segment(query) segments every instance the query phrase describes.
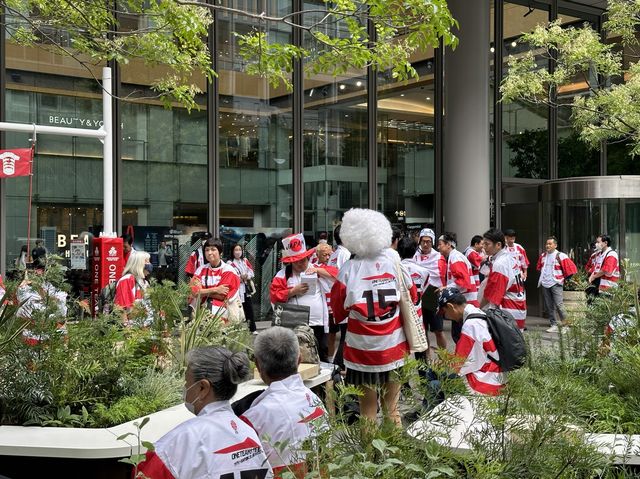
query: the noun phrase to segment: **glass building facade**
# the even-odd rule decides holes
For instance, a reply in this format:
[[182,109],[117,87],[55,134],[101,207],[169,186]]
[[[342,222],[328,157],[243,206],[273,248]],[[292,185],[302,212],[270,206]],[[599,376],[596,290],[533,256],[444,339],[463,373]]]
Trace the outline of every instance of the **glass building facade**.
[[[277,267],[276,239],[293,231],[303,231],[312,245],[322,232],[331,232],[347,208],[373,207],[404,228],[435,227],[439,233],[448,226],[441,206],[454,191],[444,191],[442,176],[448,162],[443,137],[465,139],[465,131],[445,130],[446,97],[450,76],[465,73],[448,71],[446,57],[457,52],[439,49],[420,52],[412,59],[421,78],[398,83],[387,73],[370,70],[350,71],[341,76],[303,75],[303,63],[293,65],[292,90],[271,87],[265,80],[245,74],[234,32],[249,32],[255,25],[251,19],[233,13],[217,12],[208,40],[218,76],[212,84],[196,78],[203,93],[197,100],[199,108],[188,112],[178,104],[168,110],[154,99],[114,100],[115,207],[117,232],[133,232],[139,245],[152,252],[162,239],[176,241],[176,270],[198,232],[210,231],[222,237],[229,246],[238,240],[246,244],[252,260],[265,266],[264,281]],[[544,235],[555,234],[574,244],[567,232],[585,229],[585,237],[611,225],[616,244],[631,255],[639,254],[634,233],[615,229],[614,213],[600,213],[611,208],[629,218],[638,201],[613,207],[603,198],[596,209],[582,203],[591,199],[540,201],[537,189],[547,181],[596,175],[637,173],[623,145],[592,151],[582,145],[571,128],[569,108],[536,108],[523,104],[502,105],[496,88],[507,71],[507,56],[521,54],[532,47],[517,41],[521,34],[548,20],[561,19],[562,26],[583,25],[601,26],[603,1],[587,5],[557,0],[484,1],[487,27],[486,56],[490,68],[485,82],[467,88],[488,93],[489,151],[482,153],[491,187],[491,203],[473,206],[487,212],[490,225],[516,228],[531,257],[537,256]],[[86,231],[98,232],[102,224],[102,147],[97,140],[39,135],[36,152],[30,237],[44,239],[48,251],[66,256],[72,239]],[[3,121],[90,128],[100,127],[102,107],[99,64],[91,73],[71,60],[40,49],[16,45],[5,31],[0,56]],[[26,240],[28,215],[28,179],[20,178],[0,182],[0,253],[4,269],[9,271]],[[149,85],[158,71],[133,61],[125,66],[114,65],[114,97],[152,97]],[[277,15],[326,5],[316,0],[223,0],[225,6]],[[310,39],[284,25],[268,24],[269,40],[310,46]],[[578,77],[557,92],[559,105],[589,92]],[[30,134],[3,133],[2,148],[26,147]],[[584,225],[570,226],[563,214],[581,218],[585,207],[591,215]],[[553,68],[546,59],[539,57],[539,68]],[[330,33],[342,34],[339,22]]]

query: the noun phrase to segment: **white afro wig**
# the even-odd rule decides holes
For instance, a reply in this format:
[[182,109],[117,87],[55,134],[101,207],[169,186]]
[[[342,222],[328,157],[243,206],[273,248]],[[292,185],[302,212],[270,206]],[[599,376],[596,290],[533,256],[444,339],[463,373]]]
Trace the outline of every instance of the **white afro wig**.
[[391,245],[392,231],[390,223],[382,213],[368,209],[353,208],[347,211],[344,215],[341,226],[340,235],[343,244],[351,253],[355,253],[359,257],[371,257],[376,255]]

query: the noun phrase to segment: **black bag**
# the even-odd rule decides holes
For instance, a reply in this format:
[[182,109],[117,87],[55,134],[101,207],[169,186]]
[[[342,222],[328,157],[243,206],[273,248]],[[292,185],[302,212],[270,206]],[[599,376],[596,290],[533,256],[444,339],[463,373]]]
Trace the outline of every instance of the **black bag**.
[[466,318],[479,318],[484,319],[487,323],[489,331],[499,355],[499,360],[497,361],[490,357],[490,359],[499,365],[503,372],[512,371],[518,369],[524,365],[527,355],[526,343],[523,335],[512,316],[508,313],[498,308],[491,308],[486,311],[486,315],[476,314],[471,314]]
[[308,325],[310,314],[310,308],[309,306],[286,303],[275,303],[273,310],[272,326],[280,326],[292,329],[302,325]]

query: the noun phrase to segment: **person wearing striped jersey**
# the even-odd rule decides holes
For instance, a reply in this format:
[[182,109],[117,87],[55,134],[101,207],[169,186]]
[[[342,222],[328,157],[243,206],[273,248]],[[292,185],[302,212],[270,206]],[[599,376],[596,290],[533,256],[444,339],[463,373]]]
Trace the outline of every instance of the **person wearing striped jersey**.
[[456,342],[455,354],[459,360],[457,370],[458,374],[464,378],[467,388],[474,394],[495,396],[501,392],[506,382],[506,376],[497,363],[499,359],[499,354],[489,331],[485,312],[475,306],[468,304],[464,295],[456,288],[444,288],[439,297],[439,304],[445,318],[462,324],[460,339]]
[[538,287],[542,287],[544,303],[550,318],[550,327],[546,332],[558,332],[558,327],[556,317],[556,311],[560,319],[561,325],[563,325],[566,318],[566,313],[563,302],[563,286],[565,279],[577,273],[577,268],[573,261],[564,253],[557,250],[557,240],[553,235],[547,238],[545,245],[546,252],[542,253],[538,260],[536,268],[540,273]]
[[[426,290],[422,297],[422,308],[425,324],[428,328],[436,337],[436,343],[439,348],[443,349],[447,349],[447,340],[444,333],[444,327],[443,318],[436,314],[437,306],[437,300],[436,291],[441,288],[446,284],[446,259],[434,248],[435,242],[435,233],[430,228],[423,228],[419,234],[419,244],[414,256],[414,261],[419,265],[427,269],[429,273],[429,278]],[[424,353],[417,353],[416,358],[422,358]]]
[[520,294],[523,299],[521,304],[524,308],[515,310],[516,315],[514,317],[518,323],[519,329],[525,329],[525,322],[527,314],[526,301],[526,292],[525,285],[528,274],[529,261],[524,248],[519,244],[515,242],[516,238],[516,232],[512,229],[508,229],[504,231],[505,239],[505,248],[511,255],[513,260],[517,283],[520,289]]
[[351,252],[343,245],[340,232],[341,232],[341,225],[338,225],[334,230],[333,234],[336,247],[329,259],[328,264],[330,266],[338,268],[338,271],[351,257]]
[[306,469],[305,463],[306,453],[305,441],[314,439],[321,432],[328,428],[327,413],[320,399],[309,389],[305,386],[297,368],[301,359],[298,339],[292,330],[276,326],[263,331],[255,338],[254,351],[256,366],[262,379],[269,387],[260,394],[240,417],[244,421],[255,430],[263,445],[267,458],[276,478],[282,477],[283,473],[291,471],[295,477],[301,479],[305,477]]
[[520,329],[524,329],[524,320],[522,313],[526,314],[526,302],[517,276],[512,257],[504,248],[505,238],[501,230],[491,229],[483,234],[483,246],[485,251],[490,257],[489,273],[484,282],[483,294],[480,300],[480,305],[484,310],[488,307],[498,307],[512,316]]
[[225,348],[209,346],[189,351],[187,355],[186,385],[183,394],[184,405],[195,416],[178,425],[154,443],[154,451],[148,450],[144,461],[137,466],[139,476],[151,479],[170,479],[193,478],[224,479],[235,478],[268,479],[273,477],[265,452],[256,432],[233,412],[229,401],[237,391],[237,384],[246,380],[250,371],[248,358],[245,353],[234,353]]
[[132,250],[130,254],[124,269],[122,277],[118,281],[116,285],[114,301],[114,305],[121,310],[125,324],[129,325],[129,313],[136,303],[142,304],[147,312],[146,322],[150,321],[152,317],[152,312],[149,305],[145,300],[145,291],[149,285],[147,278],[150,274],[152,270],[149,253],[142,251]]
[[315,250],[315,261],[311,261],[311,265],[307,272],[318,274],[318,283],[322,293],[326,301],[329,323],[328,346],[327,351],[328,361],[333,362],[336,351],[335,343],[337,328],[334,320],[330,302],[330,293],[338,273],[338,268],[333,266],[328,265],[329,259],[333,251],[330,245],[326,243],[319,243]]
[[[438,249],[447,262],[446,287],[457,287],[460,292],[466,297],[467,303],[479,307],[477,287],[473,274],[472,267],[466,256],[456,249],[456,237],[455,233],[444,233],[438,240]],[[458,322],[453,322],[451,332],[452,338],[456,344],[460,337],[462,323]]]
[[474,235],[470,242],[470,246],[465,249],[464,254],[472,266],[473,276],[477,288],[479,288],[480,284],[485,277],[480,273],[480,269],[485,258],[482,243],[482,236],[478,235]]
[[229,316],[229,311],[225,304],[229,305],[234,301],[239,301],[240,277],[234,268],[221,259],[223,247],[221,241],[216,238],[210,238],[203,243],[202,250],[206,263],[197,269],[190,283],[191,290],[194,296],[193,303],[200,304],[208,309],[214,314],[219,314],[222,319],[226,321]]
[[315,280],[315,287],[310,287],[310,283],[302,281],[302,274],[309,275],[318,274],[315,268],[309,271],[309,257],[314,253],[316,249],[307,249],[305,239],[302,233],[296,233],[283,238],[282,262],[284,266],[273,278],[270,288],[270,295],[272,306],[278,303],[288,303],[310,307],[309,324],[314,333],[318,348],[320,360],[324,362],[328,361],[328,340],[329,322],[327,304],[325,297],[322,292],[319,282]]
[[[403,330],[398,303],[400,299],[400,287],[397,276],[400,266],[396,255],[389,254],[392,235],[391,225],[384,215],[376,211],[363,209],[351,209],[344,214],[341,232],[342,240],[347,248],[356,255],[340,269],[331,293],[331,303],[337,322],[348,319],[344,353],[344,361],[347,368],[346,383],[364,387],[364,394],[360,399],[360,415],[374,422],[377,417],[377,386],[382,388],[382,409],[389,418],[399,425],[400,419],[398,404],[400,386],[392,373],[403,365],[410,349]],[[417,301],[417,292],[408,273],[403,272],[405,284],[410,285],[409,292],[413,301]]]
[[[202,266],[206,264],[206,259],[205,259],[202,247],[199,247],[191,253],[185,266],[185,274],[187,278],[191,279],[194,275],[197,270]],[[203,244],[206,240],[213,238],[213,235],[207,231],[202,237]],[[193,237],[192,239],[192,245],[193,243]]]
[[596,244],[596,249],[601,253],[595,258],[593,271],[589,277],[589,283],[598,286],[597,292],[602,292],[612,287],[615,287],[620,277],[619,262],[619,258],[617,252],[611,248],[611,237],[605,234],[597,237]]
[[251,298],[251,293],[255,288],[253,281],[255,274],[251,262],[246,258],[244,249],[241,244],[237,243],[232,247],[232,258],[228,263],[233,267],[240,278],[239,297],[250,332],[256,331],[256,326],[254,316],[253,306]]
[[417,299],[415,303],[416,309],[418,314],[423,320],[425,331],[427,331],[427,325],[425,324],[422,309],[422,297],[428,287],[429,273],[427,269],[415,262],[414,258],[415,252],[415,243],[413,239],[409,238],[402,238],[398,243],[397,251],[401,259],[401,264],[410,275],[413,283],[416,287]]

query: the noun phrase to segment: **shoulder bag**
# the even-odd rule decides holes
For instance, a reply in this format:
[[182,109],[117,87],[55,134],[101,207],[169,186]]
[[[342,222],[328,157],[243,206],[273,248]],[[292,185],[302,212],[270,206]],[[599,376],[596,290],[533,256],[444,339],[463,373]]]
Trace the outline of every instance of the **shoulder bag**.
[[396,265],[396,271],[400,295],[398,303],[404,332],[412,352],[425,352],[429,347],[429,345],[422,318],[418,314],[415,306],[411,300],[409,289],[406,284],[401,265],[398,261]]

